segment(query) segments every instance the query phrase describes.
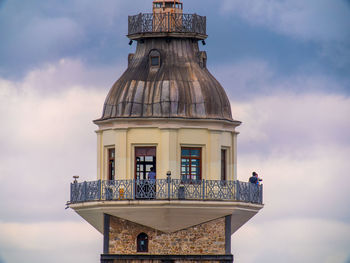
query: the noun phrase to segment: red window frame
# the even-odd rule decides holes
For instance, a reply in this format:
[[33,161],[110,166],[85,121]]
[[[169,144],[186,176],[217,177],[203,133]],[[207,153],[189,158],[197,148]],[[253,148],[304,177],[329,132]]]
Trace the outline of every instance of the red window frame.
[[[184,181],[198,181],[202,180],[202,148],[200,147],[181,147],[181,165],[180,169],[181,173],[181,180]],[[199,169],[199,173],[195,175],[193,175],[193,171],[192,160],[199,160],[199,166],[194,166]],[[192,151],[195,150],[199,151],[199,156],[192,156],[191,151]],[[189,150],[189,155],[183,155],[183,150]],[[188,165],[183,165],[183,160],[187,160]],[[188,167],[188,169],[185,169],[185,174],[183,171],[183,167]],[[195,176],[198,178],[193,178]]]
[[109,149],[108,150],[108,180],[115,180],[115,148],[111,148]]
[[[135,149],[135,165],[134,163],[135,172],[134,177],[135,175],[135,180],[140,180],[147,179],[148,177],[148,173],[151,171],[145,168],[149,166],[149,168],[153,166],[154,170],[155,173],[156,171],[156,147],[154,146],[136,146]],[[152,161],[148,161],[144,160],[139,162],[138,159],[139,158],[151,157],[152,155]],[[141,167],[142,165],[142,169],[140,169]]]
[[227,179],[227,149],[221,149],[221,181],[226,181]]

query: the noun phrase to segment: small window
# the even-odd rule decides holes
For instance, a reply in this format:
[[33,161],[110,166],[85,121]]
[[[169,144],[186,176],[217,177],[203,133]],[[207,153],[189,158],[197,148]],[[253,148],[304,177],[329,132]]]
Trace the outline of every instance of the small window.
[[147,234],[143,233],[142,233],[137,236],[137,252],[144,253],[144,252],[148,252],[148,238]]
[[173,8],[174,7],[173,3],[171,3],[167,2],[166,4],[165,2],[165,7],[168,8]]
[[111,148],[109,149],[108,150],[108,180],[115,180],[115,148]]
[[160,57],[158,56],[152,56],[151,59],[151,66],[159,66],[160,64]]
[[149,63],[150,67],[158,67],[158,69],[161,65],[161,54],[159,50],[155,49],[154,49],[149,52]]
[[226,181],[227,179],[227,150],[225,149],[221,149],[221,181]]
[[162,3],[156,3],[154,4],[155,8],[161,8],[162,7]]
[[182,181],[189,182],[193,182],[201,180],[201,148],[193,148],[183,147],[181,150],[181,177]]

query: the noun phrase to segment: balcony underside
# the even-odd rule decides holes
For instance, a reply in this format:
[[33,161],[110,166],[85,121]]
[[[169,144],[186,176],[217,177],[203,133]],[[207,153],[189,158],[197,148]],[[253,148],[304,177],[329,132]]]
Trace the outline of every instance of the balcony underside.
[[168,201],[164,200],[132,200],[128,201],[99,201],[70,204],[69,207],[73,209],[82,217],[100,232],[103,233],[103,215],[106,214],[124,219],[168,233],[174,232],[207,222],[228,215],[232,215],[231,228],[231,235],[235,232],[255,215],[264,206],[260,204],[247,203],[232,201],[234,202],[210,201],[188,201],[172,200]]

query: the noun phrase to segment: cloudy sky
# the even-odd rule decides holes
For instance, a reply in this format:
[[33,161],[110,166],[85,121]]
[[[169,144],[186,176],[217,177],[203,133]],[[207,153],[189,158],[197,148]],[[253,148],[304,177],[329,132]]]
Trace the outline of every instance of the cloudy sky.
[[[232,251],[238,263],[285,262],[350,263],[350,209],[349,201],[350,138],[350,0],[184,0],[186,12],[207,15],[209,36],[206,47],[200,47],[208,52],[208,67],[225,88],[231,101],[234,118],[242,121],[239,140],[239,180],[247,180],[253,169],[263,176],[265,208],[233,236]],[[127,15],[151,11],[151,0],[47,0],[0,0],[0,211],[0,263],[35,262],[87,262],[98,262],[102,247],[102,236],[72,211],[64,209],[69,196],[69,182],[76,173],[84,180],[94,180],[96,175],[96,127],[90,122],[100,116],[104,99],[109,89],[127,66],[127,54],[133,52],[135,46],[129,47],[127,37]]]

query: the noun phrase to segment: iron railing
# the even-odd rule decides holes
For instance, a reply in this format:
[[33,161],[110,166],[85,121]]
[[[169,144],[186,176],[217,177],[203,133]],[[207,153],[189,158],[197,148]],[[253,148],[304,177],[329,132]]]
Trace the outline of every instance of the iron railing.
[[128,35],[147,33],[193,33],[202,35],[206,35],[206,17],[195,14],[187,14],[165,13],[140,13],[140,14],[128,17]]
[[263,204],[263,185],[255,185],[250,183],[237,181],[220,181],[212,180],[186,181],[167,178],[169,179],[145,180],[121,180],[85,182],[80,183],[76,182],[71,184],[71,194],[70,203],[79,203],[91,201],[112,200],[177,200],[230,201],[239,201],[249,203]]

